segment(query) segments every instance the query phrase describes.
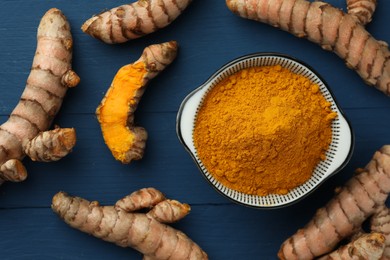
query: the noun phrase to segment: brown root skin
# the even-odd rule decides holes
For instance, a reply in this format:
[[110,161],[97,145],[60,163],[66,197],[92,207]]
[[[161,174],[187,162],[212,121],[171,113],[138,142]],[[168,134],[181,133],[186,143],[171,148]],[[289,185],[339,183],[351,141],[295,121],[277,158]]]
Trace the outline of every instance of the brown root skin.
[[[91,202],[81,198],[71,196],[63,192],[59,192],[53,197],[52,204],[53,211],[59,215],[59,217],[72,227],[94,236],[123,247],[131,247],[144,254],[144,259],[175,259],[179,260],[192,259],[197,260],[208,259],[207,254],[195,243],[183,233],[163,223],[172,222],[173,219],[177,220],[188,214],[188,207],[183,204],[169,200],[166,205],[162,206],[158,211],[161,211],[158,218],[154,218],[154,214],[148,214],[153,211],[155,207],[160,207],[166,200],[162,193],[153,188],[147,188],[133,193],[118,201],[115,206],[102,206],[96,201]],[[176,205],[173,210],[179,212],[173,214],[168,211],[172,211],[172,204]],[[142,213],[137,210],[145,210],[150,212]],[[160,218],[165,221],[160,222]]]
[[374,215],[370,218],[370,229],[374,232],[379,232],[385,235],[385,247],[383,255],[381,259],[390,259],[390,209],[384,205],[382,205],[382,206],[378,208]]
[[231,11],[241,17],[266,23],[291,33],[298,37],[305,37],[309,40],[319,45],[326,50],[332,51],[345,61],[346,65],[350,68],[355,70],[366,83],[375,87],[387,95],[390,95],[390,52],[387,46],[382,42],[375,39],[363,26],[370,20],[376,5],[376,0],[352,0],[348,1],[348,13],[344,13],[339,9],[320,1],[294,0],[226,0],[226,4]]
[[[0,126],[0,172],[0,180],[4,181],[9,180],[20,181],[26,178],[26,173],[20,162],[25,156],[23,146],[35,137],[41,132],[46,131],[51,125],[53,120],[60,108],[68,87],[73,87],[77,85],[80,79],[71,67],[73,42],[69,24],[66,18],[59,9],[52,8],[43,16],[38,27],[37,34],[37,47],[33,61],[32,68],[20,100],[7,121]],[[18,162],[12,165],[6,162],[15,160]],[[10,171],[14,173],[10,175]]]
[[129,163],[134,160],[138,160],[142,158],[144,153],[147,137],[147,133],[145,129],[134,125],[134,113],[149,81],[159,74],[162,71],[176,58],[178,45],[175,41],[148,46],[137,61],[131,64],[123,66],[116,74],[111,85],[96,111],[97,118],[101,126],[103,137],[114,158],[125,164]]
[[385,238],[383,234],[374,232],[369,234],[364,234],[360,236],[346,245],[342,246],[333,252],[325,256],[319,258],[319,260],[349,259],[381,259],[384,251],[385,245]]
[[341,189],[325,206],[317,210],[315,215],[305,227],[299,230],[291,237],[286,240],[282,245],[278,253],[279,259],[311,259],[333,251],[340,241],[349,237],[356,232],[361,229],[362,223],[384,205],[390,191],[390,145],[385,145],[378,151],[374,155],[363,171],[353,176]]
[[359,21],[362,25],[364,25],[368,23],[372,20],[373,13],[374,13],[376,8],[377,2],[376,0],[346,0],[347,4],[348,15],[349,14],[355,16]]
[[162,201],[155,205],[147,214],[149,216],[153,218],[162,223],[173,223],[183,218],[190,213],[191,208],[188,204],[184,204],[179,202],[180,201],[172,200],[167,200],[169,199]]
[[70,88],[76,87],[79,84],[80,80],[79,76],[72,70],[68,70],[62,77],[61,79],[61,83],[65,86],[69,87]]
[[57,161],[65,156],[71,152],[76,143],[76,133],[74,128],[55,128],[57,129],[42,132],[25,144],[24,151],[26,155],[30,157],[33,161],[37,161],[46,162]]
[[177,0],[173,1],[169,0],[140,0],[130,4],[123,5],[101,13],[87,20],[81,27],[82,31],[108,44],[121,43],[144,36],[157,30],[167,26],[177,18],[184,10],[188,6],[192,0]]
[[27,177],[27,172],[25,168],[21,162],[19,160],[15,159],[10,159],[0,166],[0,184],[4,182],[4,181],[19,182],[24,181]]
[[158,203],[163,201],[166,200],[166,199],[163,193],[162,193],[158,190],[154,188],[144,188],[134,192],[127,196],[117,201],[115,205],[116,208],[119,209],[123,210],[127,212],[133,212],[146,208],[151,208],[158,204]]

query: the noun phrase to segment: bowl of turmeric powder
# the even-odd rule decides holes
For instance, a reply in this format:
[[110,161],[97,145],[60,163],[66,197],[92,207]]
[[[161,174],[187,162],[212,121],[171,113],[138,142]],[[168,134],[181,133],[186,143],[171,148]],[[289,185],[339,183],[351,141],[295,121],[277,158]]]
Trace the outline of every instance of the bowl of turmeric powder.
[[223,66],[204,83],[189,94],[182,102],[177,117],[177,133],[181,142],[192,157],[203,175],[216,190],[233,201],[243,205],[260,208],[275,208],[290,205],[305,197],[331,176],[340,171],[350,159],[353,150],[354,136],[349,122],[337,104],[335,99],[325,81],[311,67],[295,58],[276,53],[255,53],[235,59]]

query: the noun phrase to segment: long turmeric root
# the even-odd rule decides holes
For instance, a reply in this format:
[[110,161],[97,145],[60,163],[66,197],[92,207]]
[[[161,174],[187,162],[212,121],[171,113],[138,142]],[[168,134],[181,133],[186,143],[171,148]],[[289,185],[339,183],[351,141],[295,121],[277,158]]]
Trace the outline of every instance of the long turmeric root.
[[158,74],[175,59],[177,52],[177,45],[175,41],[152,45],[146,48],[140,58],[132,64],[127,65],[123,67],[117,72],[109,89],[96,111],[97,117],[100,123],[104,139],[107,145],[115,158],[123,163],[129,163],[133,160],[138,160],[143,157],[147,135],[145,128],[134,126],[134,113],[137,107],[139,101],[145,90],[147,83]]
[[[27,177],[25,169],[20,161],[25,155],[24,146],[27,145],[31,149],[39,149],[32,147],[35,145],[28,143],[41,132],[48,129],[61,106],[63,99],[68,88],[76,86],[79,82],[79,77],[71,70],[72,50],[72,38],[69,25],[65,17],[60,10],[54,8],[47,11],[42,18],[38,28],[37,37],[37,47],[30,74],[27,80],[27,84],[19,102],[6,122],[0,126],[0,183],[7,181],[22,181]],[[46,147],[39,147],[40,152],[47,153]]]
[[362,223],[378,209],[386,200],[390,191],[390,145],[386,145],[376,152],[371,160],[362,172],[351,178],[333,199],[324,207],[319,209],[311,221],[290,238],[285,241],[282,245],[278,255],[280,259],[312,259],[316,257],[332,251],[341,240],[351,235],[361,227]]
[[[162,193],[153,188],[145,188],[133,193],[117,202],[114,206],[100,206],[97,201],[90,202],[82,198],[70,196],[63,192],[59,192],[53,197],[52,208],[64,221],[72,227],[102,239],[106,241],[111,242],[123,247],[131,247],[144,254],[144,259],[175,259],[179,260],[192,259],[208,259],[207,254],[195,243],[183,233],[165,224],[177,221],[187,215],[190,209],[189,205],[180,203],[181,202],[166,199]],[[140,213],[136,211],[145,209],[151,209],[146,213]]]
[[192,0],[139,0],[131,4],[123,5],[104,12],[89,19],[82,25],[82,30],[86,33],[106,43],[112,44],[115,43],[122,43],[132,39],[135,39],[158,30],[159,29],[167,26],[180,15]]
[[348,0],[349,14],[344,13],[341,10],[323,2],[317,1],[310,2],[306,0],[226,0],[227,5],[231,11],[242,17],[258,21],[264,22],[289,32],[299,37],[306,37],[307,39],[320,45],[325,49],[335,53],[346,62],[347,66],[355,70],[367,84],[374,86],[386,94],[390,96],[390,53],[386,43],[376,40],[372,35],[365,30],[364,26],[371,18],[371,16],[375,9],[376,4],[375,0]]

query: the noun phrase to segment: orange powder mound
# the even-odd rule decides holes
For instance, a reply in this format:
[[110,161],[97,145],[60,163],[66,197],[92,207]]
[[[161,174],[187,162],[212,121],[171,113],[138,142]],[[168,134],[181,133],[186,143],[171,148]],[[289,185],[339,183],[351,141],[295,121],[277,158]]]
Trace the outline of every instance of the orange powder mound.
[[315,167],[320,161],[325,159],[325,153],[331,143],[332,137],[331,122],[338,115],[331,110],[329,102],[323,97],[318,86],[305,77],[294,73],[278,65],[251,68],[242,70],[221,81],[207,94],[197,116],[193,136],[194,143],[199,157],[208,171],[220,182],[230,188],[243,193],[264,196],[270,194],[286,194],[292,189],[304,183],[310,178]]

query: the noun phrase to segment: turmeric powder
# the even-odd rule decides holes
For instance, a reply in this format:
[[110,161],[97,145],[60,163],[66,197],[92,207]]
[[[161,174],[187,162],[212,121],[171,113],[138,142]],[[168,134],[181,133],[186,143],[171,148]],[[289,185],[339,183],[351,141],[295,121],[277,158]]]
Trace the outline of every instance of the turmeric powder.
[[325,153],[331,143],[332,137],[331,122],[338,115],[331,110],[331,105],[321,93],[318,85],[311,82],[308,78],[276,65],[244,69],[226,78],[214,86],[206,96],[198,112],[193,133],[193,140],[199,157],[210,174],[217,180],[227,187],[243,193],[264,196],[270,194],[286,194],[292,189],[306,182],[312,175],[313,170],[320,161],[326,158]]

